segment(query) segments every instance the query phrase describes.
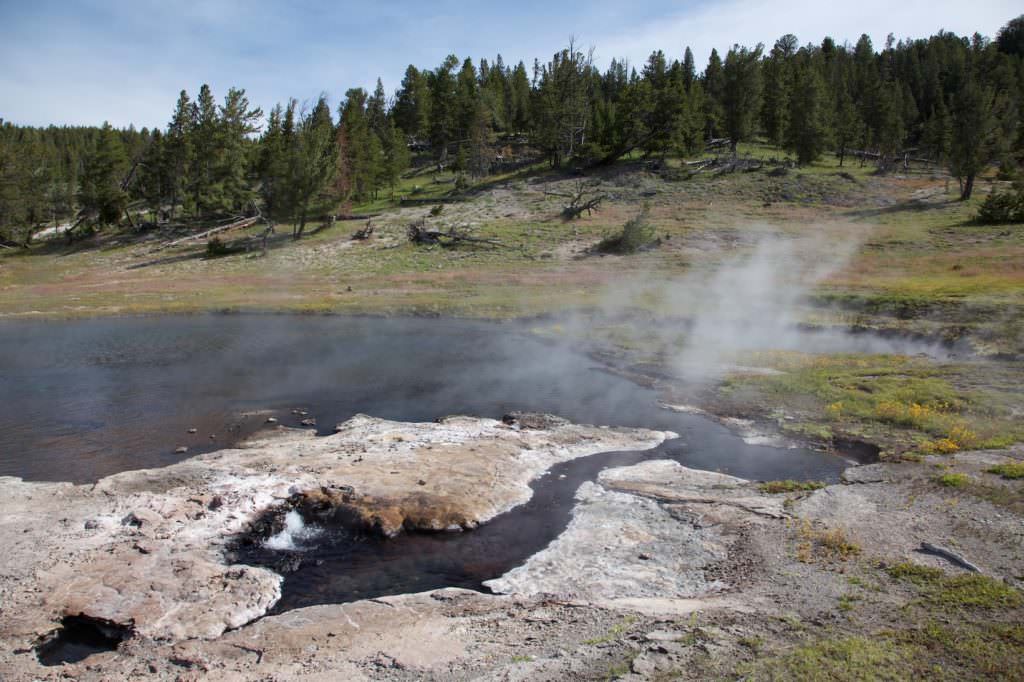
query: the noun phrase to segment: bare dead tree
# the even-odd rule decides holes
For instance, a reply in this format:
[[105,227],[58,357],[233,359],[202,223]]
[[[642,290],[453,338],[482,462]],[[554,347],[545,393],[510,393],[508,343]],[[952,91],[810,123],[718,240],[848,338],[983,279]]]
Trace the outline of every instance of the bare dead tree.
[[599,183],[577,180],[573,194],[563,195],[571,201],[563,207],[562,216],[564,220],[572,220],[580,217],[585,210],[589,216],[594,211],[598,210],[606,196],[598,191]]

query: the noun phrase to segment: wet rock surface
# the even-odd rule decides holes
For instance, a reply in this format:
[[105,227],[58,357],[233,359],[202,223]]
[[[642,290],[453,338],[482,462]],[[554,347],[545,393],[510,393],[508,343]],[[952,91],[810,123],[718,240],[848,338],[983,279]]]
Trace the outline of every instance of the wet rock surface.
[[[490,584],[495,595],[451,588],[300,608],[228,628],[226,614],[242,613],[276,588],[277,575],[264,569],[217,564],[216,542],[251,523],[265,510],[299,496],[309,504],[387,500],[395,521],[430,524],[412,494],[455,496],[466,521],[482,522],[530,493],[526,483],[552,463],[598,449],[644,447],[665,435],[561,425],[531,431],[493,421],[459,418],[436,424],[401,424],[362,417],[343,425],[337,442],[286,431],[238,450],[209,455],[163,470],[127,473],[90,487],[0,480],[10,510],[0,526],[0,536],[12,547],[0,564],[0,667],[9,679],[111,680],[153,676],[165,679],[472,679],[476,680],[718,678],[749,670],[764,652],[784,652],[814,637],[898,627],[905,608],[921,601],[913,588],[888,578],[883,567],[900,561],[935,567],[956,575],[963,569],[917,551],[923,539],[955,548],[997,579],[1016,585],[1024,573],[1024,536],[1015,507],[935,486],[933,464],[879,463],[821,490],[770,495],[746,480],[657,460],[607,470],[578,489],[570,524],[554,543]],[[116,647],[58,667],[41,666],[32,647],[75,610],[92,619],[135,614],[135,632]],[[1024,450],[960,453],[941,464],[995,487],[991,466],[1024,458]],[[840,531],[859,547],[858,559],[844,559],[815,543],[816,531]],[[147,575],[130,575],[102,562],[140,567]],[[999,484],[1019,496],[1020,481]],[[80,579],[76,594],[59,584]],[[458,468],[440,469],[440,461],[458,461]]]
[[5,501],[0,536],[8,550],[0,562],[0,639],[12,650],[25,650],[55,633],[64,617],[79,617],[130,628],[138,639],[176,642],[194,639],[214,639],[263,615],[280,597],[281,576],[267,568],[225,563],[223,549],[227,538],[245,531],[265,510],[298,498],[305,504],[346,504],[387,536],[407,528],[473,527],[530,498],[529,481],[557,462],[606,450],[650,448],[672,434],[636,429],[604,429],[560,423],[549,429],[525,430],[494,420],[454,417],[435,423],[401,423],[358,416],[340,425],[336,434],[320,439],[305,431],[280,430],[236,449],[217,452],[162,469],[127,472],[103,479],[93,486],[25,482],[15,478],[0,478],[0,495]]

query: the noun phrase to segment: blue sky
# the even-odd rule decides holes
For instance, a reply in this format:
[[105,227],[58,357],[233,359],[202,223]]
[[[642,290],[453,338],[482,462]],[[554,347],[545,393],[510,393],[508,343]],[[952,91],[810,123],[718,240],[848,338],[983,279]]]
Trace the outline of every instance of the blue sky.
[[351,86],[371,87],[380,75],[389,94],[397,87],[408,63],[432,69],[448,54],[490,58],[500,51],[507,64],[548,57],[573,35],[584,47],[594,47],[596,60],[603,68],[612,57],[622,57],[637,65],[655,48],[677,59],[689,44],[701,69],[712,47],[725,50],[732,44],[771,43],[783,33],[794,32],[803,44],[830,35],[841,43],[867,32],[880,47],[890,31],[898,37],[924,37],[942,29],[965,35],[977,31],[990,36],[1023,9],[1016,1],[866,0],[833,4],[819,0],[634,1],[548,2],[399,1],[351,2],[232,0],[202,2],[139,0],[0,0],[0,118],[22,124],[98,124],[107,119],[116,126],[165,126],[181,88],[194,95],[200,84],[209,82],[219,100],[231,85],[245,87],[252,101],[265,109],[292,96],[306,101],[325,91],[334,103]]

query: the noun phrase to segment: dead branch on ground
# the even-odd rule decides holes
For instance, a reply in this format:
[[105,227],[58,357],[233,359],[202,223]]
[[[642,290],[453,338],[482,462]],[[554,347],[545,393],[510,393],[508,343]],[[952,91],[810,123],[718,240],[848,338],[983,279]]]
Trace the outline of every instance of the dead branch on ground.
[[580,180],[576,182],[574,194],[566,195],[570,200],[569,204],[562,208],[562,217],[566,220],[572,220],[580,217],[585,210],[590,215],[599,208],[606,195],[597,191],[599,183]]
[[356,241],[363,241],[369,239],[375,230],[371,220],[367,220],[366,224],[363,228],[359,229],[352,234],[350,239]]
[[409,240],[415,244],[424,245],[439,245],[443,247],[451,247],[463,243],[477,243],[495,246],[501,246],[501,242],[496,240],[474,237],[452,226],[446,231],[428,228],[425,219],[421,219],[408,225],[407,232]]

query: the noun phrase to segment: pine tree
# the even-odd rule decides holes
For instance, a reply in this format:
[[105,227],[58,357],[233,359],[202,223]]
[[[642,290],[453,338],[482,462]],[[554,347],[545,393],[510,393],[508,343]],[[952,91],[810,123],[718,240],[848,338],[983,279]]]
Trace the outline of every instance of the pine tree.
[[201,87],[195,106],[194,122],[191,132],[191,144],[187,175],[188,187],[188,208],[192,215],[198,217],[209,214],[221,206],[221,187],[217,184],[216,170],[220,163],[220,150],[218,145],[219,129],[219,120],[217,106],[209,86],[205,84]]
[[511,117],[509,124],[511,130],[518,133],[529,130],[532,124],[531,113],[531,88],[524,63],[520,61],[512,72],[510,83]]
[[724,117],[723,102],[725,85],[722,62],[716,50],[713,48],[710,55],[709,62],[704,74],[703,84],[706,100],[705,112],[706,116],[706,134],[709,139],[721,138],[725,134],[724,127]]
[[762,84],[759,60],[763,49],[760,44],[752,50],[738,45],[729,51],[723,67],[723,87],[722,102],[724,117],[724,128],[729,138],[732,152],[735,156],[738,143],[747,139],[753,134],[755,120],[760,109]]
[[791,33],[777,40],[768,58],[763,61],[763,72],[764,88],[761,118],[765,134],[772,143],[781,145],[786,132],[792,97],[793,79],[792,48],[797,39]]
[[472,60],[467,58],[464,62],[457,78],[455,108],[455,135],[460,142],[468,139],[476,121],[479,115],[479,111],[482,106],[477,79],[477,73]]
[[690,47],[688,45],[685,49],[682,67],[683,71],[683,76],[685,87],[688,93],[692,88],[693,84],[696,80],[696,69],[693,54]]
[[586,139],[586,127],[591,118],[590,74],[592,66],[591,58],[577,49],[574,43],[570,42],[569,46],[553,56],[552,61],[539,69],[533,109],[534,139],[539,147],[544,150],[552,167],[560,167],[565,161],[574,156]]
[[128,198],[121,186],[129,162],[124,147],[118,133],[106,122],[101,129],[95,150],[85,161],[79,196],[79,203],[83,211],[92,216],[95,223],[100,225],[115,224],[120,221],[126,207]]
[[965,201],[971,198],[976,177],[990,159],[996,122],[992,114],[993,93],[981,84],[975,76],[969,76],[954,98],[952,113],[952,142],[949,155],[950,171],[961,183],[961,200]]
[[378,77],[373,95],[368,98],[366,105],[368,124],[370,128],[376,135],[380,136],[383,134],[386,123],[387,104],[384,90],[381,79]]
[[221,189],[217,209],[235,212],[241,211],[255,199],[251,178],[252,161],[250,152],[252,145],[249,136],[259,131],[258,120],[264,115],[260,108],[251,109],[244,89],[231,88],[226,96],[219,115],[216,140],[217,150],[217,164],[214,170],[216,184]]
[[808,164],[817,160],[827,147],[830,140],[831,125],[830,108],[824,80],[813,64],[806,60],[795,69],[789,107],[791,113],[785,135],[785,148],[795,153],[799,164]]
[[168,127],[164,143],[165,149],[164,160],[169,186],[170,217],[173,217],[178,206],[185,194],[186,188],[189,184],[188,179],[189,166],[192,155],[192,136],[195,123],[195,110],[186,91],[182,90],[179,96],[173,117]]
[[325,211],[332,211],[337,206],[338,198],[331,192],[336,166],[337,151],[334,125],[325,97],[321,96],[312,110],[301,115],[298,123],[291,167],[291,179],[294,201],[294,217],[293,238],[298,239],[302,236],[308,219]]
[[922,144],[930,157],[937,163],[946,163],[950,153],[952,133],[952,124],[948,110],[941,96],[937,102],[924,126],[922,137]]
[[428,136],[430,119],[429,113],[430,95],[426,77],[413,65],[409,65],[396,96],[393,113],[397,127],[407,136],[418,139],[423,139]]
[[455,138],[456,114],[455,110],[456,90],[456,81],[451,72],[459,62],[454,55],[449,55],[439,67],[428,75],[430,95],[430,115],[428,133],[431,145],[438,160],[443,164],[447,158],[449,145]]
[[836,150],[839,157],[839,166],[843,166],[847,152],[863,138],[863,130],[864,126],[857,108],[845,84],[840,84],[835,103],[834,126]]
[[410,160],[410,154],[404,138],[395,123],[393,116],[387,118],[384,133],[381,139],[384,160],[379,184],[389,186],[393,194],[402,174],[409,166]]
[[383,152],[380,141],[370,128],[366,108],[367,95],[360,87],[347,91],[341,114],[341,125],[344,131],[346,157],[352,196],[358,200],[369,199],[378,188],[383,160]]
[[[257,168],[260,191],[266,217],[272,220],[277,220],[291,214],[291,208],[288,201],[289,183],[289,155],[292,144],[284,129],[285,108],[278,104],[270,112],[267,127],[260,141],[260,152]],[[295,104],[293,99],[289,104],[289,111],[293,117]]]
[[158,221],[163,204],[168,201],[171,194],[168,172],[169,167],[166,161],[167,150],[164,137],[160,130],[154,130],[148,145],[142,154],[137,172],[137,181],[135,185],[135,194],[142,199]]

